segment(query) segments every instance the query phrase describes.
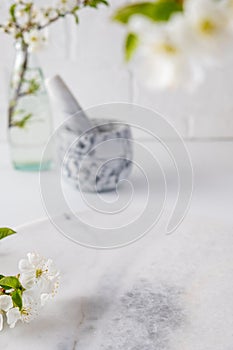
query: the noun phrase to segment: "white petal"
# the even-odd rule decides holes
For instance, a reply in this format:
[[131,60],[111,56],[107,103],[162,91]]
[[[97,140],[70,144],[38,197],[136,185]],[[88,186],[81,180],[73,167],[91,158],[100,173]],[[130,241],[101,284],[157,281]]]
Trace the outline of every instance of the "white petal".
[[0,298],[0,310],[7,312],[9,309],[13,307],[13,305],[12,298],[10,296],[6,295],[1,295]]
[[35,267],[39,265],[43,260],[43,258],[41,258],[39,254],[35,253],[28,253],[27,255],[29,263],[33,265]]
[[11,309],[7,312],[6,317],[7,315],[7,322],[10,327],[10,328],[14,328],[16,323],[17,323],[17,321],[21,318],[21,314],[19,310],[20,309],[16,307]]
[[22,272],[26,272],[34,270],[33,269],[32,263],[31,265],[27,259],[21,259],[19,262],[18,266],[20,271]]
[[24,288],[27,289],[33,287],[33,286],[35,283],[35,277],[34,270],[32,274],[21,274],[20,279],[20,281]]
[[128,29],[130,33],[131,32],[138,34],[142,34],[145,32],[153,30],[154,23],[143,16],[138,15],[134,15],[130,20],[128,25]]
[[23,305],[30,304],[38,304],[38,301],[40,301],[40,297],[41,293],[40,289],[36,286],[34,288],[28,289],[23,293]]
[[44,293],[42,294],[41,295],[41,306],[44,306],[50,298],[51,297],[50,294]]
[[2,331],[3,327],[3,317],[1,313],[0,315],[0,331]]

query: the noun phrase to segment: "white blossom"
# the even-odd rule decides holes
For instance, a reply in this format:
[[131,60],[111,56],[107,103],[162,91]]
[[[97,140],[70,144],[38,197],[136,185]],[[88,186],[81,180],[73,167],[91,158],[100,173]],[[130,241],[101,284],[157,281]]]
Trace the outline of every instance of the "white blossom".
[[21,25],[19,26],[23,27],[28,23],[30,19],[29,14],[26,10],[25,12],[25,6],[20,4],[18,4],[16,8],[15,15],[15,17],[17,21],[18,25]]
[[156,24],[153,22],[142,17],[134,17],[131,21],[129,27],[129,31],[136,33],[139,37],[139,46],[134,61],[136,68],[136,72],[149,87],[162,89],[167,88],[176,88],[182,86],[187,87],[191,89],[203,79],[203,69],[196,59],[195,55],[191,50],[189,41],[185,34],[186,32],[185,22],[183,20],[183,15],[181,14],[173,17],[168,23]]
[[61,11],[63,12],[72,11],[75,7],[80,5],[81,1],[77,0],[59,0],[56,7]]
[[[184,15],[185,19],[190,27],[190,34],[192,31],[192,36],[193,46],[196,45],[199,50],[203,50],[203,53],[211,55],[221,52],[221,48],[229,42],[229,38],[231,41],[230,32],[229,10],[224,1],[206,0],[186,0],[185,3],[185,10]],[[232,18],[233,11],[230,17]]]
[[7,23],[6,21],[1,29],[2,32],[6,32],[13,35],[13,37],[16,33],[16,29],[9,20],[8,22],[7,20]]
[[37,288],[33,288],[25,291],[22,298],[23,302],[23,306],[21,312],[21,318],[22,322],[28,323],[30,322],[37,317],[41,308],[40,294],[38,289]]
[[34,13],[33,14],[33,21],[35,24],[44,27],[42,26],[47,26],[51,20],[53,20],[58,17],[58,11],[50,7],[46,8],[36,9]]
[[45,33],[45,31],[42,31],[35,29],[32,30],[24,33],[24,39],[25,43],[29,46],[29,50],[32,52],[36,51],[44,47],[47,39],[47,37]]
[[31,19],[32,17],[32,22],[36,24],[37,25],[43,25],[47,24],[48,20],[49,19],[44,16],[44,11],[40,8],[35,7],[35,5],[34,5],[32,10]]
[[41,293],[54,294],[57,288],[58,284],[59,274],[54,265],[53,261],[50,259],[47,260],[35,253],[27,253],[27,259],[20,260],[19,265],[19,269],[21,273],[20,278],[22,284],[26,289],[31,288],[36,285],[40,289]]
[[225,6],[226,6],[226,10],[228,15],[229,29],[230,27],[231,32],[233,32],[233,0],[221,0],[223,1]]
[[48,10],[48,16],[49,20],[52,20],[57,17],[58,13],[57,10],[51,8],[51,9]]

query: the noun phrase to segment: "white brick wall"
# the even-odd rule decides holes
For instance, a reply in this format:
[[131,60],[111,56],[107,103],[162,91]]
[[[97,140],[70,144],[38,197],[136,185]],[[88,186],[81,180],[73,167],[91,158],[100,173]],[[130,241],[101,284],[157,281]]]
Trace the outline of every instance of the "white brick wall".
[[[187,138],[204,137],[233,137],[233,73],[232,60],[228,60],[223,68],[210,71],[204,84],[192,95],[181,92],[155,92],[147,90],[140,83],[136,81],[123,61],[122,47],[123,43],[124,31],[120,26],[111,22],[110,18],[113,8],[127,1],[124,0],[112,0],[110,9],[102,7],[99,11],[88,9],[83,10],[80,16],[80,25],[77,27],[72,20],[66,20],[54,25],[51,31],[50,47],[40,55],[40,62],[46,76],[51,76],[57,73],[63,76],[75,93],[83,107],[87,107],[103,103],[117,101],[132,102],[155,109],[168,118],[182,135]],[[13,60],[13,42],[1,33],[0,42],[0,139],[4,139],[6,135],[6,114],[8,82]]]

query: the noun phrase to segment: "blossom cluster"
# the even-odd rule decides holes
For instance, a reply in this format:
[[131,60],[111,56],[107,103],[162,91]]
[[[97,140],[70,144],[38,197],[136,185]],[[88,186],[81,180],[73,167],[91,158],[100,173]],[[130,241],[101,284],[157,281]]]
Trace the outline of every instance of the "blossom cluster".
[[13,328],[19,320],[23,322],[29,322],[37,316],[44,305],[49,300],[55,295],[59,284],[59,273],[55,267],[53,261],[50,259],[46,259],[35,253],[28,253],[26,258],[19,261],[19,269],[20,273],[16,276],[6,276],[0,275],[0,330],[2,330],[4,321],[5,319],[10,328]]
[[13,36],[17,40],[21,40],[24,45],[29,47],[31,51],[42,47],[47,39],[47,27],[61,18],[63,18],[69,15],[73,16],[77,24],[78,22],[78,11],[84,7],[93,7],[97,8],[100,3],[108,5],[106,0],[57,0],[53,6],[39,7],[34,1],[28,0],[16,0],[9,6],[9,17],[7,21],[0,25],[2,31]]
[[126,43],[126,52],[127,58],[132,60],[135,71],[148,86],[154,88],[169,88],[184,87],[192,90],[196,85],[203,81],[206,70],[214,66],[219,64],[228,50],[229,44],[233,39],[233,0],[158,0],[153,2],[148,2],[136,3],[120,9],[116,15],[115,19],[127,26],[128,32]]

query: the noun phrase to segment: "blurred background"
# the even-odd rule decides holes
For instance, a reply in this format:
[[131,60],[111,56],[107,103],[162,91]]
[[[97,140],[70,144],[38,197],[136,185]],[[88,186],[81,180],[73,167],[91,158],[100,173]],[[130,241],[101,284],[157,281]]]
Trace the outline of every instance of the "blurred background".
[[[208,71],[204,82],[192,93],[184,91],[155,91],[144,87],[135,77],[129,66],[124,62],[123,47],[125,32],[123,27],[111,21],[111,16],[115,9],[127,2],[123,0],[110,0],[110,7],[101,6],[101,10],[83,9],[80,13],[80,26],[75,24],[73,18],[67,18],[51,26],[49,30],[50,39],[46,49],[38,52],[39,61],[46,77],[52,76],[58,72],[68,84],[75,94],[81,105],[85,108],[95,105],[111,102],[130,102],[154,109],[164,115],[185,139],[221,139],[225,140],[233,137],[233,55],[228,55],[223,65]],[[9,81],[13,63],[14,55],[13,39],[9,36],[1,34],[0,57],[0,74],[1,78],[0,87],[0,141],[6,140],[8,91]],[[60,121],[55,112],[54,119],[56,126]]]

